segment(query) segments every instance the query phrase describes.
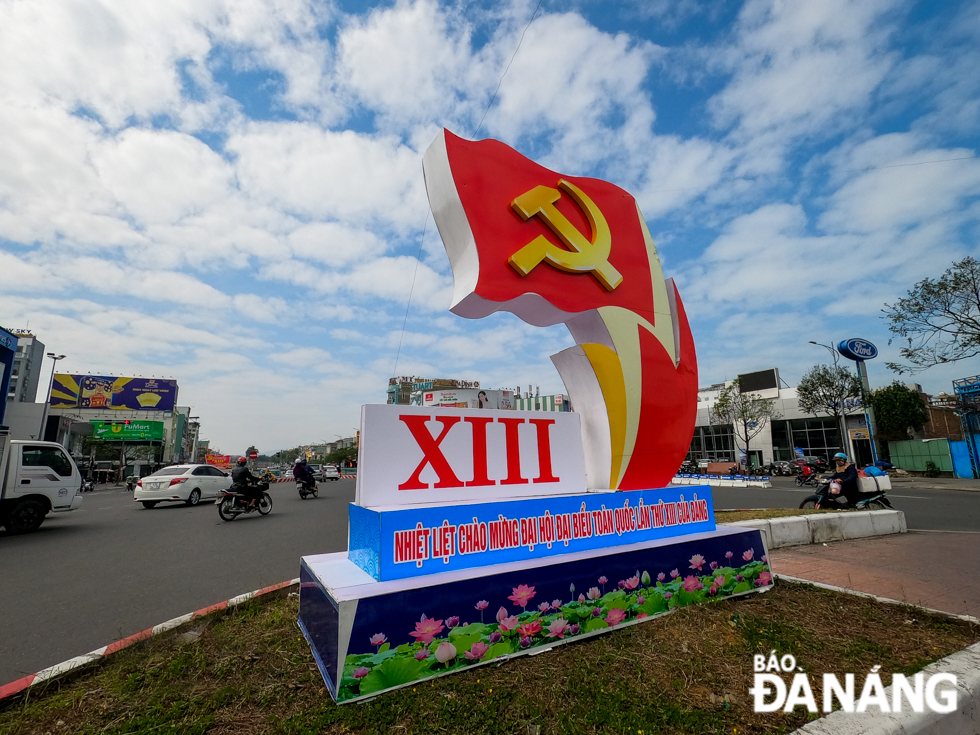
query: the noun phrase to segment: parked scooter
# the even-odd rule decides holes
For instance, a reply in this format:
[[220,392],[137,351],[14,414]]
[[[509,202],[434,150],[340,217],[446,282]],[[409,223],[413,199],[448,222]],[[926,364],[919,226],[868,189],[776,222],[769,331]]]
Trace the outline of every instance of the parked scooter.
[[87,480],[83,482],[81,489],[82,492],[93,492],[95,488],[94,482],[91,480]]
[[223,521],[232,521],[240,515],[250,513],[257,510],[260,515],[268,515],[272,509],[272,500],[268,491],[269,483],[262,482],[253,486],[263,491],[255,506],[250,506],[248,497],[234,489],[230,488],[220,491],[215,501],[219,515]]
[[799,507],[801,509],[831,509],[844,510],[852,507],[856,510],[881,510],[893,508],[884,490],[879,490],[873,493],[865,493],[853,507],[843,494],[833,494],[831,487],[831,480],[824,478],[817,483],[817,491],[803,500]]
[[305,499],[309,496],[318,497],[318,486],[315,480],[311,478],[309,478],[297,484],[298,493],[301,499]]

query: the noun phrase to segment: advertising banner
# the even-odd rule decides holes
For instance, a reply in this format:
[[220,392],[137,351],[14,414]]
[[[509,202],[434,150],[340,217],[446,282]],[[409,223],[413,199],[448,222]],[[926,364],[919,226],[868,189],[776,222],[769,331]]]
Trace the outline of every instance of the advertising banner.
[[54,375],[50,407],[89,409],[117,409],[163,411],[174,411],[178,390],[177,381],[167,379],[58,374]]
[[528,412],[373,404],[362,406],[356,501],[361,506],[413,505],[423,503],[453,503],[465,500],[490,500],[517,497],[585,493],[586,487],[579,414]]
[[428,506],[379,511],[351,505],[349,559],[377,580],[384,581],[502,563],[645,542],[663,538],[716,530],[711,492],[708,486],[602,493],[435,507]]
[[231,463],[231,455],[222,455],[208,454],[206,457],[206,463],[221,469],[228,469]]
[[126,422],[100,421],[89,421],[93,428],[93,436],[111,441],[162,441],[164,436],[164,423],[155,421],[142,421],[135,420]]
[[438,406],[456,408],[495,409],[504,409],[509,410],[514,408],[514,392],[509,390],[460,389],[444,390],[433,390],[419,390],[420,401],[415,401],[413,396],[413,404],[425,406]]

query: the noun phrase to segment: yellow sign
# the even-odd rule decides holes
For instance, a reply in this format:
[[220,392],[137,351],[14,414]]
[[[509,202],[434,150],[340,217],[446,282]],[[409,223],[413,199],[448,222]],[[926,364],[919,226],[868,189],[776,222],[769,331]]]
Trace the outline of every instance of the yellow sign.
[[623,277],[608,261],[611,250],[611,237],[609,227],[601,211],[588,196],[573,184],[563,179],[558,184],[583,211],[588,219],[592,232],[592,241],[588,240],[554,205],[561,197],[561,191],[545,186],[537,186],[514,199],[511,205],[525,221],[536,215],[540,216],[545,223],[570,250],[561,249],[543,236],[539,236],[512,255],[508,262],[521,276],[526,276],[544,260],[561,270],[574,273],[585,273],[592,272],[608,291],[612,291],[622,282]]
[[853,440],[868,440],[870,437],[867,429],[850,429],[849,432],[850,438]]

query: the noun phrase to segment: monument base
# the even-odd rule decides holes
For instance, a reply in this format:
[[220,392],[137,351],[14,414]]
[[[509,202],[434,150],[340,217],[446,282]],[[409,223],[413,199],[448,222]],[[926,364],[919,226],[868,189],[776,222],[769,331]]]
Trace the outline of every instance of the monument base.
[[752,529],[725,527],[710,532],[564,555],[433,574],[415,578],[378,582],[349,560],[346,552],[302,557],[299,622],[330,693],[338,703],[350,702],[430,678],[577,640],[647,620],[673,609],[713,599],[732,597],[768,588],[772,584],[762,533]]

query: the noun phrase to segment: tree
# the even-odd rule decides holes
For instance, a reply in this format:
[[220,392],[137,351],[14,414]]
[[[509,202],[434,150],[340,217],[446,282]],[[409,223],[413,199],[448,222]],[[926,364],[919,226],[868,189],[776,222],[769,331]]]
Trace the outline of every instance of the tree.
[[348,447],[338,449],[327,455],[326,460],[328,464],[337,464],[345,461],[351,463],[356,462],[358,453],[357,447]]
[[889,368],[899,373],[917,373],[936,365],[952,362],[980,355],[980,262],[970,257],[955,263],[937,280],[926,278],[915,285],[905,298],[900,299],[894,304],[886,304],[883,312],[891,332],[907,341],[907,346],[900,350],[900,355],[911,364],[886,363]]
[[910,431],[920,431],[929,420],[929,413],[918,391],[895,381],[890,386],[870,391],[868,399],[874,411],[878,434],[883,441],[901,441],[909,439]]
[[743,393],[738,378],[724,388],[711,411],[712,422],[732,425],[737,447],[739,439],[744,447],[747,464],[749,460],[749,444],[751,439],[760,433],[768,422],[773,418],[778,418],[773,409],[776,402],[772,399],[763,399],[757,394]]
[[833,415],[842,439],[845,434],[843,419],[845,412],[845,400],[861,397],[861,382],[857,375],[838,365],[816,365],[803,375],[797,387],[798,402],[801,410],[814,416],[821,415]]

